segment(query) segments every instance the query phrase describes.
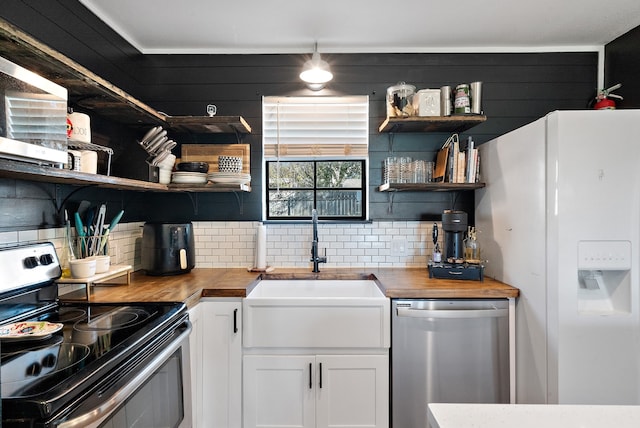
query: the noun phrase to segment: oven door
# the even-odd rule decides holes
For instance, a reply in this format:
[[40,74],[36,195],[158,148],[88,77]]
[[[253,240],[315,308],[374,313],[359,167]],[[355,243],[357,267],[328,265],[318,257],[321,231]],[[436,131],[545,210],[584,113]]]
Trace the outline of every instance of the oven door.
[[[174,332],[172,340],[156,344],[143,350],[134,363],[129,362],[112,376],[99,382],[99,387],[93,389],[92,393],[70,412],[65,412],[65,416],[51,422],[45,426],[64,428],[128,428],[142,426],[149,428],[163,427],[190,428],[192,424],[192,417],[189,345],[190,323],[186,321]],[[128,370],[133,363],[135,370]]]

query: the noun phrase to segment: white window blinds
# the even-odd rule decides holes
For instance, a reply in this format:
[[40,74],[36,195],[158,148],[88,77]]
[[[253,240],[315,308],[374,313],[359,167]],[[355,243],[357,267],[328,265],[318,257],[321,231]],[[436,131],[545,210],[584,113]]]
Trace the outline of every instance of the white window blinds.
[[299,160],[328,158],[337,159],[359,158],[364,160],[368,155],[368,117],[368,96],[345,96],[343,97],[263,97],[263,142],[264,156],[266,160]]

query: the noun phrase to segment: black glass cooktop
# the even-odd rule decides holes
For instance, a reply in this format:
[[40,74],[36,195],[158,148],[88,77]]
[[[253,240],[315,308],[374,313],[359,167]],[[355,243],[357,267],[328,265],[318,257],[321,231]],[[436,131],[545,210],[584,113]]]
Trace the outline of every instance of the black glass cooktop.
[[62,328],[49,335],[33,339],[1,340],[1,384],[3,413],[24,412],[29,407],[39,406],[46,401],[51,408],[51,401],[78,388],[83,384],[99,378],[129,358],[151,338],[156,336],[179,318],[178,313],[185,311],[182,304],[164,304],[140,303],[128,306],[104,304],[62,304],[53,310],[32,318],[27,321],[44,321],[63,324]]

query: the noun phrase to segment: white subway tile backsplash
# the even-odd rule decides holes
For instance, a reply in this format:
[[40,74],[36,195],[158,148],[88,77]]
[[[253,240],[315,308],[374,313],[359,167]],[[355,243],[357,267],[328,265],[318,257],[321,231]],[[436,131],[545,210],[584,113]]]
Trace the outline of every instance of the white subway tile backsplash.
[[[325,251],[329,261],[320,267],[425,267],[433,247],[431,235],[433,222],[405,221],[381,221],[369,223],[349,224],[320,224],[318,229],[319,245],[321,256]],[[260,222],[208,222],[194,222],[196,254],[196,267],[209,268],[248,268],[254,265],[255,231]],[[292,267],[311,267],[310,256],[312,229],[310,224],[267,224],[266,260],[268,265],[281,268]],[[137,270],[141,268],[140,254],[143,223],[120,223],[110,234],[109,251],[117,264],[130,264]],[[0,233],[0,246],[46,240],[54,242],[57,249],[61,249],[64,236],[64,228],[54,228],[28,231]],[[398,254],[393,242],[404,242],[404,253]]]
[[[37,231],[37,239],[41,241],[50,241],[57,238],[64,238],[64,231],[63,227],[58,229],[41,229]],[[61,231],[61,235],[59,237],[57,231]]]
[[0,233],[0,245],[4,246],[7,245],[14,245],[19,242],[18,237],[18,232],[16,231],[12,231],[10,232],[4,232]]
[[18,240],[21,242],[29,242],[38,241],[38,234],[39,236],[38,230],[27,230],[23,231],[19,231],[18,234]]

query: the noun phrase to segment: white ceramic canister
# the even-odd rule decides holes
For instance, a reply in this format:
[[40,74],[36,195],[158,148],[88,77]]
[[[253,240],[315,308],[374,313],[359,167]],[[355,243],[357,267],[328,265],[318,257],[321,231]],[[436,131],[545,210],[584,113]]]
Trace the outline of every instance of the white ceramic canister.
[[413,96],[413,104],[418,116],[440,116],[441,110],[440,101],[441,89],[421,89]]
[[71,125],[71,131],[70,135],[69,140],[79,142],[90,143],[91,141],[90,119],[87,114],[74,112],[73,113],[69,113],[67,117]]
[[88,150],[80,151],[81,155],[80,170],[82,172],[94,174],[98,173],[97,172],[97,152]]

